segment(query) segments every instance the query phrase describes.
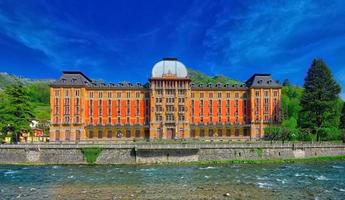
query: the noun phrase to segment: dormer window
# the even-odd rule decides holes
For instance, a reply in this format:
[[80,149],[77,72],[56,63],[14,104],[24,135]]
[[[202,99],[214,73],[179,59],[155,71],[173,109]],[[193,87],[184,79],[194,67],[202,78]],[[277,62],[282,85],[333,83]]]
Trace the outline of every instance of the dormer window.
[[77,79],[73,78],[72,81],[72,83],[76,83],[77,81]]
[[62,79],[62,82],[65,83],[66,81],[66,79]]

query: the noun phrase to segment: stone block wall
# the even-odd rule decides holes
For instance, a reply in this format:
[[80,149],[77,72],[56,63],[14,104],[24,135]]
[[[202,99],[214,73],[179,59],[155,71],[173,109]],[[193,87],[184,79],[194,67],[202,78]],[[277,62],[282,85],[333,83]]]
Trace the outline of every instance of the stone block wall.
[[[235,145],[228,144],[224,145],[102,145],[98,147],[103,149],[96,161],[96,164],[145,164],[171,162],[211,161],[218,160],[255,160],[303,158],[322,156],[330,156],[345,155],[345,145],[301,145],[297,146],[285,145]],[[0,145],[0,164],[87,164],[81,149],[89,146],[67,145]]]

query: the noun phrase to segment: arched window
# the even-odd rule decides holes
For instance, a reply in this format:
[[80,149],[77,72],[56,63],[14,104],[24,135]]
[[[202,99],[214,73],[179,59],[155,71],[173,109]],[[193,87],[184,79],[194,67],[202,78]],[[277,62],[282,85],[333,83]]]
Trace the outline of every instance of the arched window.
[[107,138],[112,138],[112,130],[108,130],[107,134]]
[[60,132],[61,131],[57,130],[55,132],[55,139],[56,141],[60,141]]
[[94,136],[93,131],[89,131],[89,138],[93,138]]
[[71,133],[71,131],[70,130],[66,130],[65,133],[65,139],[66,141],[70,141]]
[[76,130],[76,141],[80,141],[81,135],[81,131],[80,130]]

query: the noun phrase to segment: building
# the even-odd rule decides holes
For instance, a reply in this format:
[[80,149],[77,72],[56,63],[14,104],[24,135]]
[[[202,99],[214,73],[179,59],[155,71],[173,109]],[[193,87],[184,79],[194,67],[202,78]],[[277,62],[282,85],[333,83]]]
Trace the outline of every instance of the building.
[[272,79],[271,74],[255,74],[243,84],[193,84],[189,78],[187,70],[184,64],[174,58],[167,58],[153,65],[152,75],[147,84],[143,85],[139,83],[133,84],[124,82],[116,84],[96,83],[80,72],[65,71],[60,79],[51,84],[51,116],[50,137],[51,141],[107,140],[137,139],[177,139],[181,138],[244,139],[258,139],[264,137],[264,127],[270,124],[279,123],[280,117],[281,85]]

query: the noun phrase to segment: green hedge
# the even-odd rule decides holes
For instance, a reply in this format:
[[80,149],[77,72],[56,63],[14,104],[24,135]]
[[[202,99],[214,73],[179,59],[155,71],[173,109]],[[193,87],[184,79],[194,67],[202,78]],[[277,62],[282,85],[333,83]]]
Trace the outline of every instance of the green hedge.
[[89,147],[85,148],[82,148],[81,150],[84,156],[84,160],[85,158],[87,162],[89,164],[94,164],[96,162],[97,158],[102,151],[102,149],[97,147]]

